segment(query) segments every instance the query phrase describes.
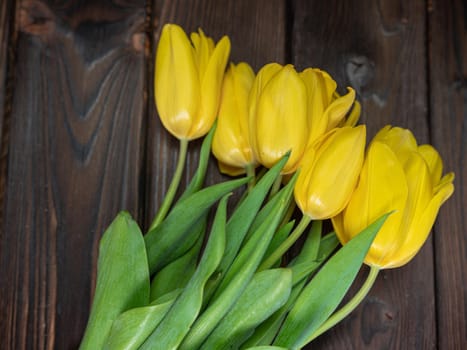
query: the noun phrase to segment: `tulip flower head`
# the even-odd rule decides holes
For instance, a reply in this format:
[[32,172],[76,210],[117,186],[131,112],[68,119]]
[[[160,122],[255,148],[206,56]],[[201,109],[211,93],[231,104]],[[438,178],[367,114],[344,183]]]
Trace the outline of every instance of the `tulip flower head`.
[[340,241],[344,244],[383,214],[393,211],[386,221],[373,242],[365,261],[369,265],[382,269],[402,266],[412,259],[427,239],[441,205],[452,195],[454,188],[453,184],[454,174],[450,173],[442,177],[443,164],[438,152],[430,145],[418,145],[413,135],[409,130],[387,126],[376,135],[369,146],[357,187],[344,211],[332,219],[333,224]]
[[336,91],[337,83],[323,70],[308,68],[298,74],[292,65],[282,66],[276,63],[271,63],[263,67],[258,73],[254,82],[250,96],[250,134],[252,150],[255,157],[264,167],[270,167],[278,161],[286,152],[291,151],[290,158],[283,170],[283,174],[293,173],[300,165],[301,160],[306,150],[319,138],[334,128],[344,126],[355,126],[359,116],[359,108],[355,108],[355,112],[348,113],[355,101],[355,92],[352,88],[348,88],[348,93],[343,96],[339,96]]
[[294,172],[305,150],[309,135],[309,122],[307,117],[306,86],[292,65],[282,66],[276,63],[272,63],[263,67],[256,76],[250,95],[249,123],[250,135],[250,142],[254,156],[263,166],[270,168],[289,151],[291,151],[290,157],[283,169],[284,174]]
[[366,136],[366,129],[364,125],[354,127],[346,127],[334,129],[326,135],[307,151],[302,161],[299,175],[294,189],[295,201],[303,213],[314,219],[326,219],[337,215],[347,204],[356,185],[363,162]]
[[231,64],[226,73],[223,84],[217,124],[213,139],[212,150],[219,163],[220,171],[234,176],[245,172],[245,168],[249,166],[255,166],[257,162],[254,157],[251,148],[250,143],[248,121],[248,98],[255,76],[251,67],[246,63],[241,62],[237,65]]
[[209,130],[214,122],[217,115],[223,78],[230,51],[230,40],[224,36],[215,46],[212,39],[208,37],[201,31],[191,34],[191,42],[181,27],[174,24],[166,24],[163,28],[157,49],[155,71],[155,98],[158,112],[163,125],[171,133],[179,139],[192,140],[205,135]]

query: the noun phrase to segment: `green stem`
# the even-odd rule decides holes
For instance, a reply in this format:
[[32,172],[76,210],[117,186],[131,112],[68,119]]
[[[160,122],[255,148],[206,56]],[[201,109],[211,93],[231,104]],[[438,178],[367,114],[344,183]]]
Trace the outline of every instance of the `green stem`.
[[252,191],[251,190],[254,186],[256,182],[255,175],[255,165],[253,164],[248,164],[245,168],[246,172],[246,176],[249,177],[251,176],[251,180],[248,183],[248,192]]
[[328,330],[341,321],[355,309],[363,300],[366,296],[373,285],[377,277],[380,270],[379,267],[371,266],[368,276],[364,283],[360,289],[349,302],[336,312],[323,323],[311,336],[306,343],[310,342]]
[[152,222],[148,231],[152,230],[156,227],[163,221],[167,214],[171,206],[179,185],[185,164],[186,160],[188,145],[188,140],[184,139],[181,139],[180,142],[178,162],[177,163],[176,169],[169,187],[157,214]]
[[285,252],[294,244],[304,231],[308,225],[311,221],[311,217],[304,215],[301,220],[297,226],[282,244],[262,263],[258,269],[258,271],[264,270],[269,268],[284,255]]

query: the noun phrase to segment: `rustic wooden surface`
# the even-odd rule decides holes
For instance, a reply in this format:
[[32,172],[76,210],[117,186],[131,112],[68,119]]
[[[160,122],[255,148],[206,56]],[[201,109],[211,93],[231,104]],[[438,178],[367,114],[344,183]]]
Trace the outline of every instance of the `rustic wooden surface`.
[[438,343],[439,349],[456,349],[461,344],[467,344],[467,269],[466,258],[467,254],[466,233],[467,181],[467,31],[467,5],[459,1],[437,1],[429,9],[429,45],[430,103],[428,107],[430,114],[430,134],[432,141],[441,151],[447,166],[455,172],[457,177],[455,183],[457,191],[452,200],[446,203],[434,229],[434,243],[436,287],[437,325]]
[[[467,343],[467,274],[465,218],[467,169],[466,165],[467,121],[467,5],[461,0],[368,1],[248,0],[109,0],[105,1],[3,0],[0,4],[0,155],[0,194],[2,211],[0,238],[0,349],[73,349],[77,347],[87,319],[94,284],[97,243],[104,229],[119,210],[127,209],[146,226],[161,200],[176,162],[177,142],[165,132],[157,118],[152,97],[153,57],[162,24],[169,22],[180,23],[188,32],[201,28],[216,40],[226,33],[232,40],[231,61],[248,61],[256,70],[267,62],[293,63],[299,70],[310,65],[330,71],[341,87],[353,85],[363,106],[362,122],[367,123],[370,136],[386,123],[411,128],[420,141],[433,143],[444,157],[446,169],[456,171],[455,195],[442,209],[433,233],[418,256],[405,267],[383,272],[367,299],[350,317],[317,340],[312,349],[463,349]],[[194,169],[200,142],[194,142],[189,156],[185,182]],[[212,161],[208,183],[222,179]]]

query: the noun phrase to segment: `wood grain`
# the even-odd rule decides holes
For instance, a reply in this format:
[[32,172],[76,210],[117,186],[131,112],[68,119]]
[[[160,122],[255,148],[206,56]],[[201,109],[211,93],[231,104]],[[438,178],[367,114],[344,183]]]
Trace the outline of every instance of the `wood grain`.
[[[311,1],[297,0],[293,2],[292,57],[297,69],[309,66],[322,68],[331,73],[341,87],[351,85],[356,89],[363,108],[361,122],[367,124],[369,139],[384,125],[391,124],[411,129],[420,142],[428,142],[429,126],[427,112],[427,98],[425,5],[423,1],[345,1]],[[431,349],[436,347],[436,340],[432,242],[430,238],[420,253],[409,265],[397,270],[384,271],[378,279],[369,296],[349,318],[319,339],[311,348],[316,349]],[[353,290],[362,282],[363,273]]]
[[[153,22],[155,26],[155,41],[153,47],[156,48],[160,30],[165,23],[176,23],[181,25],[187,33],[200,29],[217,41],[224,35],[228,35],[231,41],[231,60],[235,62],[246,61],[257,70],[264,64],[274,61],[284,63],[286,54],[285,35],[285,18],[286,14],[285,1],[279,0],[243,1],[211,0],[189,1],[190,0],[155,1],[153,12]],[[148,174],[149,186],[147,192],[149,196],[148,200],[147,223],[152,218],[165,193],[175,168],[178,152],[178,141],[163,128],[157,116],[157,112],[153,109],[148,138]],[[185,174],[181,188],[189,181],[197,165],[200,142],[195,140],[190,147]],[[210,163],[206,183],[211,184],[227,178],[221,176],[214,160]],[[153,97],[153,90],[150,90],[150,96]]]
[[7,152],[7,148],[10,116],[11,112],[11,97],[13,88],[9,76],[13,70],[13,64],[14,52],[13,47],[16,35],[13,29],[15,14],[15,4],[14,0],[5,0],[0,3],[0,226],[3,219],[3,206],[5,190],[5,173]]
[[2,349],[73,349],[77,347],[87,320],[93,286],[98,241],[103,231],[119,210],[126,209],[138,217],[140,208],[139,198],[142,161],[141,146],[144,109],[144,55],[141,43],[144,20],[144,1],[116,1],[107,3],[87,1],[65,3],[61,2],[23,1],[21,7],[15,88],[13,103],[7,189],[5,204],[6,216],[4,230],[0,243],[0,336]]
[[[5,109],[5,95],[7,87],[7,76],[9,59],[10,55],[9,47],[13,38],[11,31],[14,21],[15,9],[13,0],[8,0],[0,2],[0,131],[2,128],[2,122]],[[1,137],[0,139],[0,145],[1,143]]]
[[467,343],[467,295],[466,291],[467,267],[466,211],[467,203],[467,80],[467,5],[462,1],[433,1],[429,10],[430,38],[429,42],[430,76],[430,96],[431,132],[434,144],[443,158],[446,171],[454,171],[456,176],[454,184],[456,188],[453,196],[443,207],[435,228],[436,278],[436,293],[438,324],[438,349],[458,349]]

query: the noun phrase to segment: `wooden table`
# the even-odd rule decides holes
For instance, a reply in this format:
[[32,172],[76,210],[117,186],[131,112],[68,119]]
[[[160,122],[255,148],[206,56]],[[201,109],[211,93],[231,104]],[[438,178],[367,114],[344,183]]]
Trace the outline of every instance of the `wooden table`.
[[[86,322],[94,283],[98,242],[102,232],[119,210],[127,208],[143,225],[147,224],[162,198],[175,165],[177,142],[162,128],[155,111],[152,85],[154,52],[161,26],[167,22],[179,23],[189,32],[201,27],[217,40],[223,33],[230,36],[232,44],[231,58],[235,63],[246,59],[256,69],[269,62],[292,63],[299,69],[310,66],[323,68],[331,73],[341,87],[353,85],[363,106],[362,122],[367,123],[370,137],[382,126],[390,124],[411,128],[420,142],[430,142],[438,148],[445,161],[445,168],[456,173],[456,192],[442,209],[431,236],[418,256],[406,267],[383,272],[365,302],[344,322],[318,340],[312,349],[462,349],[467,345],[467,272],[465,226],[467,199],[467,77],[467,5],[461,0],[366,1],[250,0],[106,0],[57,1],[49,0],[0,0],[0,124],[1,128],[0,189],[1,199],[0,272],[0,349],[73,349],[77,347]],[[188,159],[188,175],[194,168],[200,142],[195,142]],[[209,184],[221,180],[213,160],[209,170]]]

